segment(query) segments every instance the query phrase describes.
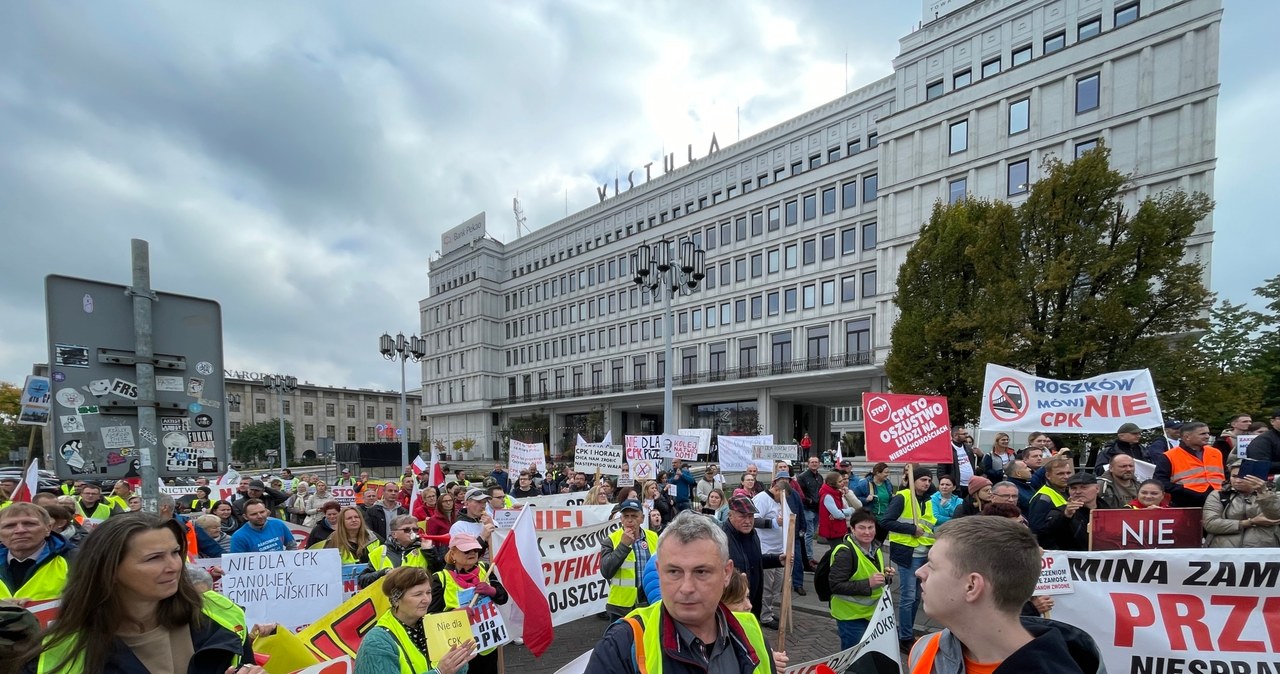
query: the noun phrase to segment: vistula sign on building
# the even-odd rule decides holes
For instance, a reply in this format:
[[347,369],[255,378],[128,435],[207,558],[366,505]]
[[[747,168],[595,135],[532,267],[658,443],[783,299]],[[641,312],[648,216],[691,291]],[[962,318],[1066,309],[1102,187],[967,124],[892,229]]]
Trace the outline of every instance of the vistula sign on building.
[[942,17],[974,2],[974,0],[922,0],[922,20],[926,23]]
[[486,234],[486,212],[481,212],[457,226],[445,232],[442,236],[441,254],[445,255],[472,242],[483,238]]

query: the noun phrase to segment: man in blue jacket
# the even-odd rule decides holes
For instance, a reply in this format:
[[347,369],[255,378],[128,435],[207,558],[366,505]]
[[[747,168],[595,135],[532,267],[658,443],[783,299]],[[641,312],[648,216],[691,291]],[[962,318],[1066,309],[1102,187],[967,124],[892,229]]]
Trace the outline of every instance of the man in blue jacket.
[[697,481],[681,459],[673,459],[672,464],[672,472],[671,483],[676,486],[675,509],[677,513],[692,508],[691,494],[695,493]]

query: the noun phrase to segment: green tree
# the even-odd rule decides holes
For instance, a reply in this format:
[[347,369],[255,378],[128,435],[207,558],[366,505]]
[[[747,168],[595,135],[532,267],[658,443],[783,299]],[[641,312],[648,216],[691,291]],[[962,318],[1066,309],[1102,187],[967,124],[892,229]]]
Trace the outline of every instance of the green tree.
[[8,382],[0,381],[0,450],[6,460],[9,452],[23,445],[30,432],[21,433],[17,421],[20,415],[21,387]]
[[1263,312],[1259,314],[1262,331],[1258,334],[1256,355],[1247,368],[1258,379],[1262,406],[1260,410],[1269,414],[1271,410],[1280,407],[1280,274],[1276,274],[1259,287],[1254,289],[1255,294],[1268,301]]
[[1197,344],[1209,366],[1224,374],[1247,369],[1261,357],[1262,345],[1256,334],[1263,322],[1263,316],[1257,312],[1249,310],[1245,304],[1233,304],[1225,299],[1211,309],[1208,330]]
[[994,362],[1055,379],[1078,379],[1110,371],[1150,367],[1158,385],[1186,364],[1186,344],[1168,337],[1203,330],[1212,296],[1203,283],[1203,262],[1183,260],[1187,239],[1213,207],[1206,195],[1167,190],[1143,199],[1131,213],[1122,206],[1128,179],[1108,166],[1109,150],[1101,145],[1070,164],[1051,157],[1042,164],[1043,178],[1032,186],[1026,202],[1015,208],[1001,202],[967,200],[951,205],[937,205],[900,270],[895,301],[902,313],[891,335],[891,353],[885,367],[894,391],[947,395],[953,421],[966,422],[977,418],[985,363]]
[[[257,462],[266,461],[266,450],[279,448],[280,440],[279,433],[280,423],[278,419],[274,419],[242,427],[236,439],[232,445],[232,453],[234,460],[241,462]],[[292,458],[295,445],[294,430],[291,422],[285,420],[285,437],[288,453]]]

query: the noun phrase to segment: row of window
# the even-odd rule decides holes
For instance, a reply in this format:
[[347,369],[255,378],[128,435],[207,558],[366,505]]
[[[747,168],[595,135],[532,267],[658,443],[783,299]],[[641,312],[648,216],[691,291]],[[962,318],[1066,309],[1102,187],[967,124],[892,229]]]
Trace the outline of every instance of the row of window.
[[[1094,72],[1077,77],[1075,84],[1075,112],[1081,114],[1098,109],[1100,105],[1100,73]],[[1030,98],[1023,98],[1010,103],[1007,112],[1007,127],[1009,136],[1014,136],[1028,131],[1030,114]],[[969,134],[969,120],[965,118],[952,122],[949,126],[949,153],[954,155],[968,150]]]
[[[255,398],[254,403],[255,414],[267,414],[267,400],[263,398]],[[308,401],[303,401],[303,416],[315,416],[315,403]],[[336,403],[325,403],[325,417],[336,417]],[[365,405],[365,418],[374,420],[376,407],[372,405]],[[283,412],[286,416],[292,414],[292,401],[286,398],[283,402]],[[346,417],[351,418],[355,417],[357,406],[353,404],[346,404]],[[228,402],[228,412],[240,412],[240,402]],[[387,405],[384,409],[385,418],[389,420],[393,419],[394,408]]]
[[[316,437],[316,427],[312,424],[305,424],[303,430],[304,434],[303,441],[314,441]],[[242,423],[233,421],[229,423],[230,439],[235,440],[240,434],[242,427]],[[346,441],[351,442],[358,441],[356,426],[345,426]],[[375,426],[366,426],[365,440],[370,442],[378,440]],[[326,425],[324,438],[337,439],[335,425]],[[412,426],[404,429],[406,439],[412,440],[414,433]],[[427,437],[427,428],[422,428],[420,437]]]

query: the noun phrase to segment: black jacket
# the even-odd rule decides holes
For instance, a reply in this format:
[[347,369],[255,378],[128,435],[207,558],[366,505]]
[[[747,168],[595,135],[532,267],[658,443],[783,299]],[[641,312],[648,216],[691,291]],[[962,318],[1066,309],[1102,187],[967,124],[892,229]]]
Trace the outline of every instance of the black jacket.
[[[365,520],[368,527],[375,535],[380,542],[385,542],[388,522],[386,509],[382,507],[381,502],[369,506],[365,513]],[[401,506],[397,506],[392,517],[409,514],[408,510]]]
[[820,489],[824,481],[824,477],[820,473],[814,473],[806,469],[796,479],[800,486],[804,497],[804,509],[816,512],[819,505],[819,495]]
[[1247,458],[1270,462],[1269,474],[1280,474],[1280,431],[1272,428],[1260,435],[1251,442],[1247,450]]
[[[1039,674],[1093,674],[1104,671],[1101,652],[1093,638],[1081,629],[1064,623],[1036,617],[1022,617],[1021,624],[1034,637],[1031,641],[1005,659],[995,670],[995,674],[1011,674],[1035,671]],[[964,671],[962,643],[947,629],[941,633],[939,648],[935,658],[933,671]],[[906,670],[911,672],[931,635],[919,639],[912,650]]]
[[763,586],[763,570],[767,568],[780,568],[784,566],[777,554],[762,554],[758,535],[754,529],[748,534],[741,534],[728,520],[721,525],[727,536],[730,556],[734,570],[744,572],[747,576],[752,607],[751,611],[758,619],[762,608]]
[[[916,530],[911,522],[900,522],[899,519],[906,508],[906,504],[901,494],[895,494],[890,502],[888,509],[880,520],[881,526],[891,532],[914,536]],[[905,545],[898,544],[890,541],[890,557],[893,563],[907,567],[911,567],[914,549]],[[930,496],[926,494],[918,499],[919,512],[923,513]]]
[[[233,663],[234,657],[239,656],[241,665],[255,663],[254,656],[249,639],[242,640],[239,636],[203,615],[203,620],[190,626],[194,653],[187,669],[187,674],[224,674]],[[148,670],[123,641],[114,638],[111,652],[101,674],[150,674]],[[36,674],[38,667],[38,657],[24,665],[22,672],[26,674]]]
[[1136,460],[1145,460],[1146,450],[1140,443],[1130,443],[1115,439],[1103,447],[1093,464],[1095,475],[1100,475],[1114,457],[1120,454],[1127,454]]

